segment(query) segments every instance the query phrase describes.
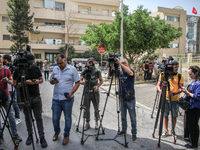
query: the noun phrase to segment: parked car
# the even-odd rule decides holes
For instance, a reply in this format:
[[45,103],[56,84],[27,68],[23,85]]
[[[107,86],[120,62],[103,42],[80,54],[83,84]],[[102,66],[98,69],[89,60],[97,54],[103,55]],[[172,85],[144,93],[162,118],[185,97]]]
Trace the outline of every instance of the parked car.
[[57,66],[57,63],[54,63],[50,64],[51,73],[52,72],[54,67]]

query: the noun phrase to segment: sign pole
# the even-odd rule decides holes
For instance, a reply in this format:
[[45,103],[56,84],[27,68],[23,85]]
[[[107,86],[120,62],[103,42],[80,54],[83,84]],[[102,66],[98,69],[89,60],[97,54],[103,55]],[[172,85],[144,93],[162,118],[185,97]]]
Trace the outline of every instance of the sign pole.
[[102,69],[102,52],[101,54],[101,71]]
[[120,49],[121,55],[121,61],[123,58],[123,0],[121,0],[121,49],[120,47],[121,51]]

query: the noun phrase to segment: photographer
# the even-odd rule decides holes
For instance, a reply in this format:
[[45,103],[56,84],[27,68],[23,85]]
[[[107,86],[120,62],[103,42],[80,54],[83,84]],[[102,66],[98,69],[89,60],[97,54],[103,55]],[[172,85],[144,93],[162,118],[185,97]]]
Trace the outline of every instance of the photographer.
[[[8,97],[7,101],[4,102],[2,101],[2,105],[6,111],[7,112],[11,101],[11,97],[9,92],[8,90],[8,85],[5,90],[4,86],[5,87],[4,85],[7,84],[5,85],[9,84],[13,84],[13,79],[11,73],[9,69],[5,68],[6,73],[6,77],[4,77],[4,67],[2,66],[3,64],[3,58],[0,54],[0,90],[1,90],[5,91]],[[22,138],[18,135],[17,130],[14,114],[13,108],[12,104],[8,115],[8,117],[9,121],[13,137],[14,137],[14,140],[16,140],[20,142],[22,141]],[[1,129],[1,122],[0,123],[0,130]],[[2,99],[2,95],[0,96],[1,98]],[[4,138],[0,139],[3,140],[3,139]],[[2,132],[2,130],[1,130],[0,131]]]
[[[92,68],[93,68],[91,72],[91,78],[89,83],[89,87],[90,88],[86,87],[86,91],[90,91],[86,93],[85,94],[84,101],[84,105],[86,108],[84,116],[86,119],[86,125],[84,130],[86,131],[87,130],[90,128],[90,123],[89,125],[90,119],[90,102],[92,101],[95,111],[94,110],[95,122],[95,127],[96,131],[98,129],[99,111],[99,98],[100,100],[99,91],[99,87],[103,84],[103,80],[101,74],[101,72],[95,68],[94,63],[94,58],[89,58],[87,62],[88,65]],[[86,78],[85,74],[86,76],[86,68],[81,74],[80,81],[81,79],[80,83],[83,85],[85,85],[85,81],[82,80]],[[99,79],[99,84],[98,82]],[[94,91],[94,96],[93,94]],[[95,99],[94,97],[95,95]]]
[[[134,91],[135,93],[134,86],[134,79],[135,77],[134,70],[130,69],[129,66],[128,61],[125,59],[124,59],[120,62],[121,61],[117,58],[116,57],[117,62],[116,63],[120,65],[122,69],[122,71],[120,71],[121,84],[123,101],[123,106],[121,106],[121,112],[122,112],[123,109],[123,113],[121,113],[121,117],[122,121],[122,131],[117,134],[120,135],[124,135],[124,134],[127,130],[127,110],[128,110],[131,122],[131,123],[132,131],[131,129],[132,136],[132,140],[134,143],[137,139],[136,133],[137,135],[136,120],[135,103],[135,96]],[[129,99],[127,99],[125,98],[128,93],[131,93]],[[124,127],[123,124],[123,118],[125,119],[124,122]],[[120,92],[121,94],[121,91]]]
[[[24,96],[25,93],[24,93],[21,81],[21,76],[20,68],[16,68],[18,69],[14,72],[14,77],[13,75],[14,81],[14,83],[15,87],[17,83],[17,89],[18,87],[19,89],[22,103],[23,102],[25,102],[25,105],[23,108],[24,112],[26,125],[28,133],[28,137],[26,141],[26,145],[30,145],[32,142],[32,118],[29,118],[29,113],[30,113],[28,108],[29,106],[26,106],[26,105],[29,101],[30,105],[31,110],[32,109],[34,116],[36,120],[38,132],[40,139],[41,147],[43,148],[47,147],[47,143],[44,136],[44,131],[42,115],[42,106],[40,94],[39,89],[39,84],[43,83],[43,80],[41,72],[39,68],[35,65],[34,64],[34,56],[31,54],[25,55],[25,57],[26,58],[27,58],[28,67],[26,77],[27,91],[28,91],[30,97],[30,101],[25,97]],[[18,85],[17,82],[17,80],[18,81]]]
[[[169,96],[171,96],[172,107],[173,117],[174,127],[172,127],[171,131],[171,135],[176,138],[177,138],[177,135],[175,133],[173,136],[172,130],[176,128],[175,127],[178,115],[179,108],[177,104],[177,102],[180,97],[181,89],[180,90],[179,86],[183,86],[184,81],[183,76],[179,77],[178,71],[179,63],[175,61],[173,61],[172,64],[173,69],[173,73],[168,77],[168,81],[170,85],[170,90],[168,94],[168,88],[167,86],[166,93],[165,109],[164,114],[164,126],[165,130],[163,134],[162,135],[163,139],[164,138],[168,136],[169,136],[168,125],[168,117],[170,109],[169,100]],[[160,95],[162,94],[161,83],[162,80],[163,82],[163,73],[161,73],[160,77],[159,75],[159,80],[157,85],[157,89],[160,93]]]

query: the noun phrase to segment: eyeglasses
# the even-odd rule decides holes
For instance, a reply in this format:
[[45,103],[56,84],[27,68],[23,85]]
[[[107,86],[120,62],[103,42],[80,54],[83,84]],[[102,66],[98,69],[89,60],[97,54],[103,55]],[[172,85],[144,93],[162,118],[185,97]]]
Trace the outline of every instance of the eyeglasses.
[[121,64],[126,64],[126,62],[121,62]]

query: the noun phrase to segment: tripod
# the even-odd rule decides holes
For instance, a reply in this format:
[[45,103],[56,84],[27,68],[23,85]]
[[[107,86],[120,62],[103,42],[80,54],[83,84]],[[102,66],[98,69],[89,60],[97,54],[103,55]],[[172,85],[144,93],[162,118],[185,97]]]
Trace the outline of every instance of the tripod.
[[153,117],[153,115],[155,107],[155,105],[157,109],[158,107],[158,101],[156,100],[158,100],[160,95],[158,90],[157,90],[155,99],[152,112],[151,117],[152,119]]
[[[170,90],[170,85],[168,80],[167,80],[169,76],[169,75],[164,74],[164,80],[162,82],[162,95],[160,97],[159,105],[156,118],[154,126],[154,129],[152,134],[152,138],[155,138],[154,133],[155,135],[155,130],[157,127],[158,120],[160,112],[161,111],[160,121],[159,130],[159,137],[157,147],[160,148],[160,144],[162,132],[163,123],[163,119],[165,108],[166,92],[168,86],[168,94]],[[170,108],[171,114],[172,128],[173,136],[175,132],[174,133],[174,128],[173,113],[172,107],[171,96],[169,96]],[[176,144],[176,140],[174,135],[174,140],[173,144]]]
[[[85,100],[86,98],[90,103],[89,98],[89,93],[92,92],[94,100],[93,101],[95,109],[96,110],[98,110],[98,107],[96,102],[96,98],[94,92],[94,90],[90,91],[92,90],[88,90],[90,89],[90,81],[91,83],[90,79],[86,79],[83,92],[80,106],[80,112],[79,116],[78,125],[76,127],[76,131],[82,134],[81,141],[81,145],[83,145],[90,135],[91,136],[95,136],[95,134],[85,134],[84,130],[86,117],[85,115],[86,111]],[[83,124],[82,131],[79,131],[79,128],[80,120],[82,113],[82,109],[83,111]],[[102,126],[101,125],[102,130],[102,134],[104,134],[104,130]],[[99,115],[98,113],[98,117],[99,119]],[[84,140],[84,136],[86,136],[85,138]],[[98,112],[99,114],[99,111]]]
[[[116,91],[117,89],[120,90],[122,93],[122,89],[119,89],[120,88],[122,88],[121,83],[121,81],[119,77],[120,76],[120,72],[118,64],[114,63],[114,70],[112,70],[111,82],[110,83],[109,88],[106,99],[105,104],[104,106],[102,116],[101,114],[100,125],[96,136],[96,140],[103,140],[101,141],[113,140],[118,143],[122,145],[127,148],[128,146],[128,142],[126,140],[126,133],[124,130],[124,138],[125,142],[124,144],[118,141],[117,138],[118,137],[117,134],[114,138],[110,139],[100,139],[98,138],[100,131],[101,126],[102,128],[102,123],[106,107],[108,98],[109,97],[112,84],[113,80],[113,76],[115,75],[115,91],[116,97],[117,99],[117,95],[121,103],[121,112],[123,113],[122,118],[122,124],[124,128],[125,126],[125,121],[124,114],[123,103],[122,94],[118,94],[120,93],[117,91]],[[119,106],[118,108],[117,106],[118,122],[118,132],[120,132],[119,117],[119,112],[120,114]],[[116,82],[118,78],[119,87],[117,88],[116,89]],[[116,105],[118,106],[118,104]],[[111,68],[110,69],[111,71]]]

